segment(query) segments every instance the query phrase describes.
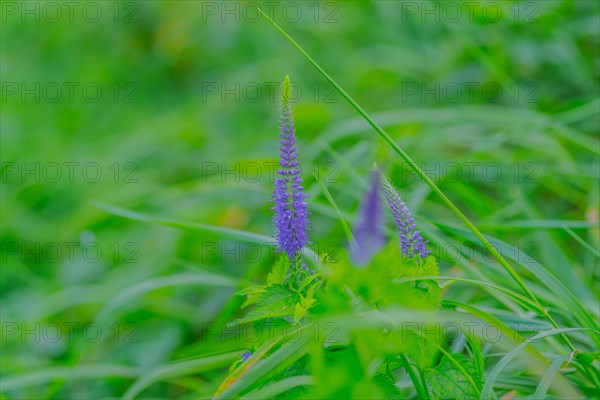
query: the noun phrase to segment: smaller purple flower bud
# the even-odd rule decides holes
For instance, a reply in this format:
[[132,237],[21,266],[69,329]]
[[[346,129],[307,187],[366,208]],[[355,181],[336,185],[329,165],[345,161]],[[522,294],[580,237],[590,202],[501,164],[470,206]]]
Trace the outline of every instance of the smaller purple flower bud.
[[243,362],[247,361],[251,356],[253,354],[249,351],[247,351],[245,352],[240,355],[242,359]]
[[416,230],[416,225],[412,216],[406,205],[402,200],[396,189],[388,179],[382,176],[381,180],[383,185],[383,190],[389,206],[392,211],[396,225],[398,229],[399,233],[401,248],[403,255],[409,258],[413,258],[417,256],[424,258],[431,252],[425,249],[428,241],[424,241],[421,235],[420,231]]
[[379,192],[380,188],[380,176],[379,172],[375,170],[372,174],[371,184],[369,190],[365,195],[362,201],[354,233],[355,242],[350,245],[350,256],[355,266],[365,266],[370,262],[373,256],[382,249],[385,244],[385,236],[382,228],[384,224]]

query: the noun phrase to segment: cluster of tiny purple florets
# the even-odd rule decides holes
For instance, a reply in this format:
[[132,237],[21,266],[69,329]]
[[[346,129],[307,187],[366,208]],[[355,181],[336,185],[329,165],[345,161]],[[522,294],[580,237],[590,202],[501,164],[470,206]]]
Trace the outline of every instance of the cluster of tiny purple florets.
[[301,171],[297,159],[296,140],[291,105],[288,95],[284,92],[281,108],[280,133],[280,168],[277,172],[278,176],[275,181],[274,200],[275,204],[273,208],[275,212],[274,223],[277,230],[276,238],[279,247],[291,260],[298,254],[307,242],[308,211],[305,200],[308,196],[304,191],[302,184]]
[[397,227],[399,231],[399,235],[401,243],[401,248],[403,255],[412,258],[417,255],[423,259],[431,252],[425,249],[428,241],[424,241],[419,230],[416,230],[416,225],[410,212],[398,193],[391,183],[384,178],[382,178],[384,194],[391,209]]

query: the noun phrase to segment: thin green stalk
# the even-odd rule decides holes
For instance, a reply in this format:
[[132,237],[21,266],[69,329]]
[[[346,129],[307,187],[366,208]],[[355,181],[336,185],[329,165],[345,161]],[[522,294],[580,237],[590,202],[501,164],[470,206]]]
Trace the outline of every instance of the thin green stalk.
[[337,214],[340,221],[342,225],[348,241],[354,245],[356,245],[356,240],[349,227],[339,208],[324,183],[315,175],[315,179],[320,186],[324,195]]
[[600,252],[593,247],[571,229],[566,226],[563,226],[563,229],[572,237],[588,250],[597,257],[599,257],[600,259]]
[[429,398],[428,392],[425,389],[419,377],[415,373],[408,359],[404,353],[400,353],[399,356],[415,388],[420,399],[428,400]]

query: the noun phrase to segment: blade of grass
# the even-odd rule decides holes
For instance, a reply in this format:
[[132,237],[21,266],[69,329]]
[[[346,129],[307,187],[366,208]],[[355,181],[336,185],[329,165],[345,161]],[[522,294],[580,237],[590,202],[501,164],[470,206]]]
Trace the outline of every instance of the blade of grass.
[[597,257],[600,257],[600,252],[578,235],[569,228],[565,226],[564,225],[564,230],[572,237],[584,247]]
[[[236,398],[242,392],[247,389],[254,383],[262,379],[274,370],[285,365],[289,365],[301,357],[308,352],[308,337],[303,330],[307,327],[303,327],[296,330],[294,333],[299,332],[299,337],[285,343],[266,358],[262,359],[258,359],[252,367],[247,369],[223,390],[220,389],[214,397],[214,399],[223,399]],[[273,347],[279,340],[269,343],[269,348]],[[262,353],[261,357],[266,355]]]
[[212,232],[230,238],[255,243],[273,244],[274,240],[268,236],[250,232],[206,224],[173,220],[156,217],[98,202],[94,202],[94,205],[103,210],[112,214],[136,221],[153,223],[177,228],[190,231],[199,232]]
[[543,313],[544,310],[540,308],[540,306],[524,296],[509,289],[490,283],[472,279],[458,277],[444,276],[413,276],[409,277],[405,277],[394,280],[393,283],[401,283],[410,281],[429,280],[434,280],[455,281],[474,284],[493,289],[506,294],[518,302],[539,314]]
[[[443,304],[446,305],[460,308],[494,327],[500,331],[507,340],[514,344],[518,344],[518,348],[527,352],[527,361],[534,363],[539,367],[543,366],[547,369],[550,364],[546,357],[521,335],[493,315],[480,309],[461,302],[450,300],[443,300]],[[555,385],[563,390],[563,395],[570,397],[575,397],[578,395],[563,376],[558,376]],[[481,399],[490,398],[490,393],[484,398],[484,389],[482,391]]]
[[189,360],[181,360],[174,362],[161,365],[151,370],[147,373],[139,377],[128,389],[121,398],[123,400],[130,400],[134,398],[144,390],[156,382],[192,374],[207,370],[213,368],[220,368],[232,362],[239,357],[239,351],[229,353],[205,357]]
[[[563,283],[544,267],[519,249],[493,237],[488,236],[491,243],[501,252],[526,269],[557,296],[569,310],[581,325],[592,330],[596,330],[600,329],[598,323],[581,302],[574,292],[569,290]],[[437,226],[454,233],[468,240],[473,240],[473,234],[460,228],[438,222],[434,222]],[[597,337],[591,338],[597,341]]]
[[[214,233],[229,238],[272,247],[276,245],[276,241],[271,237],[256,233],[206,224],[174,220],[155,217],[145,214],[129,210],[98,202],[92,202],[95,206],[114,215],[137,221],[157,224],[194,232],[201,232]],[[308,259],[318,264],[320,261],[318,255],[311,249],[305,247],[302,252]]]
[[71,367],[52,367],[22,374],[11,376],[12,375],[4,376],[0,384],[0,391],[4,392],[11,391],[30,386],[47,384],[55,380],[59,379],[71,381],[85,379],[97,379],[102,377],[135,378],[140,374],[140,370],[132,367],[117,365],[79,365]]
[[534,399],[544,399],[551,385],[563,362],[567,361],[569,359],[569,355],[565,356],[559,357],[553,360],[550,366],[545,373],[540,382],[533,396]]
[[420,399],[429,400],[429,395],[427,391],[422,383],[420,378],[414,370],[408,359],[404,353],[400,353],[399,356],[409,376]]
[[314,384],[311,375],[301,375],[287,378],[281,380],[273,383],[271,383],[260,389],[254,391],[246,395],[241,397],[241,400],[249,400],[270,399],[277,398],[278,395],[284,392],[300,386],[306,386]]
[[569,333],[578,331],[589,330],[585,328],[560,328],[558,329],[554,329],[540,333],[529,338],[524,342],[520,344],[504,356],[493,368],[488,375],[481,393],[481,398],[486,399],[491,398],[493,391],[494,384],[498,376],[501,372],[503,368],[507,366],[517,355],[531,343],[537,340],[550,336]]
[[228,277],[203,271],[192,273],[185,273],[152,279],[141,282],[128,288],[109,301],[97,315],[96,321],[101,324],[105,324],[109,316],[114,310],[118,309],[121,304],[130,302],[133,299],[149,292],[162,288],[186,285],[210,286],[235,288],[238,282]]

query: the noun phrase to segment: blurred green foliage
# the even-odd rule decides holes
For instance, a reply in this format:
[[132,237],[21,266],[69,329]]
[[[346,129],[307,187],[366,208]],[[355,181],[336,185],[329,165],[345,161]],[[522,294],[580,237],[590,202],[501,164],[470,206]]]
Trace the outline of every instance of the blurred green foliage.
[[[295,117],[305,184],[310,194],[314,251],[343,258],[344,229],[313,176],[317,173],[351,222],[373,161],[385,167],[413,211],[439,262],[442,275],[456,274],[503,283],[508,281],[496,263],[478,249],[472,257],[456,257],[452,245],[467,241],[453,230],[456,220],[310,65],[263,19],[257,19],[248,2],[178,1],[92,2],[93,10],[78,3],[70,15],[67,2],[1,2],[2,8],[0,73],[2,82],[1,138],[2,188],[0,195],[2,258],[1,303],[3,391],[8,398],[93,398],[122,396],[137,377],[170,361],[215,354],[204,364],[178,366],[187,371],[168,381],[168,372],[142,392],[145,397],[181,398],[213,395],[245,342],[205,342],[207,323],[223,324],[241,316],[236,290],[264,280],[275,258],[268,245],[254,246],[197,226],[176,227],[125,219],[97,206],[107,204],[144,213],[158,219],[202,223],[270,236],[272,173],[278,154],[278,83],[288,73],[296,85]],[[481,229],[544,265],[598,318],[599,284],[598,260],[599,150],[599,4],[594,1],[549,1],[537,2],[399,2],[390,1],[296,2],[293,10],[278,2],[272,15],[399,143]],[[478,287],[455,283],[444,296],[507,314],[516,311]],[[554,293],[540,284],[535,292],[555,310],[561,323],[571,326],[569,316]],[[536,284],[536,275],[519,268],[525,279]],[[62,12],[57,19],[49,3]]]

